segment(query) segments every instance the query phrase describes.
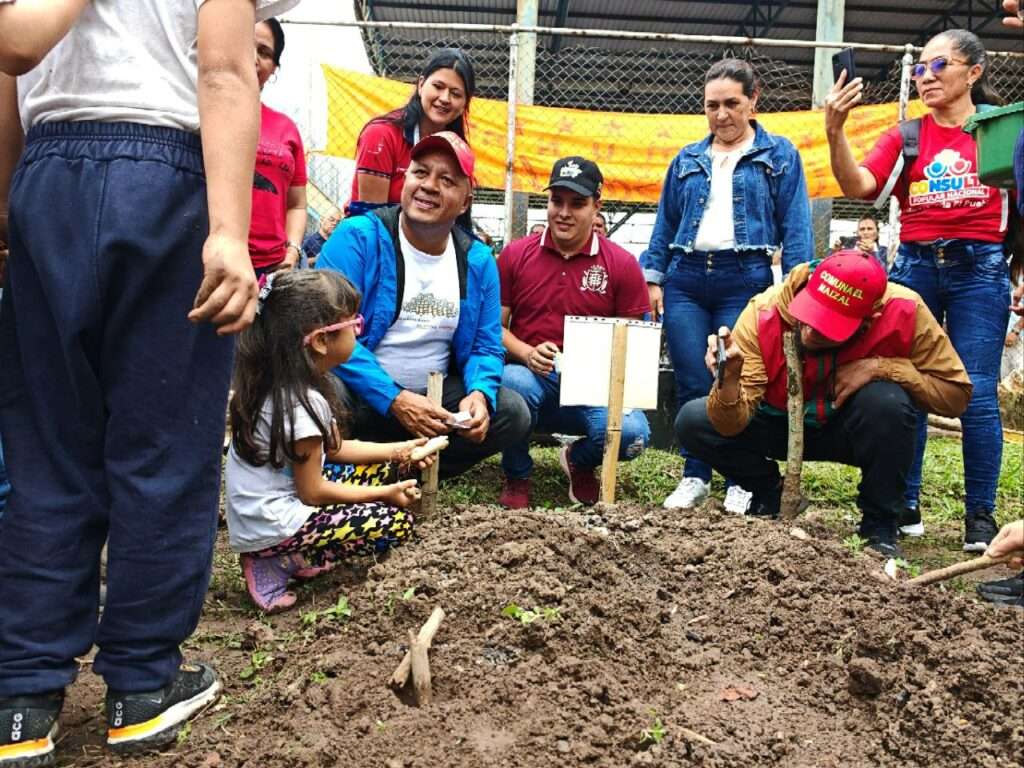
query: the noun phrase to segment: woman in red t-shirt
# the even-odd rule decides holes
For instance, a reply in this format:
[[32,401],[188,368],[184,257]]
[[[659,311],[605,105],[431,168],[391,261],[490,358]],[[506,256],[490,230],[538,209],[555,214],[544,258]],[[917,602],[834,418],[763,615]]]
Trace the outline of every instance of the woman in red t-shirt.
[[[973,396],[962,418],[965,489],[965,551],[983,552],[997,531],[993,515],[1003,445],[997,391],[1001,352],[1007,324],[1010,289],[1004,244],[1010,212],[1008,193],[983,184],[978,177],[977,148],[972,135],[961,130],[968,117],[977,111],[977,105],[1002,103],[988,83],[989,60],[979,37],[966,30],[947,30],[929,40],[912,72],[919,96],[929,111],[920,122],[919,156],[902,174],[893,189],[901,208],[901,243],[889,279],[918,291],[938,320],[944,324],[974,384]],[[847,198],[872,199],[883,189],[902,152],[902,138],[897,126],[884,133],[859,165],[842,130],[850,110],[862,100],[863,83],[859,77],[847,84],[843,73],[826,98],[825,117],[833,172]],[[926,434],[926,417],[920,413],[917,453],[908,480],[904,510],[892,510],[907,535],[923,534],[918,504]]]
[[410,100],[404,107],[372,119],[363,129],[357,141],[356,166],[348,212],[357,213],[382,205],[399,203],[412,148],[420,138],[442,131],[452,131],[468,142],[469,106],[475,90],[475,74],[469,58],[459,49],[449,48],[440,51],[433,56],[422,71]]
[[[307,217],[306,183],[307,179],[303,146],[297,125],[285,115],[261,104],[261,126],[256,158],[252,197],[252,212],[249,239],[249,251],[257,276],[279,269],[292,269],[300,258]],[[280,22],[273,18],[255,25],[257,78],[261,90],[278,69],[285,42],[284,34]]]

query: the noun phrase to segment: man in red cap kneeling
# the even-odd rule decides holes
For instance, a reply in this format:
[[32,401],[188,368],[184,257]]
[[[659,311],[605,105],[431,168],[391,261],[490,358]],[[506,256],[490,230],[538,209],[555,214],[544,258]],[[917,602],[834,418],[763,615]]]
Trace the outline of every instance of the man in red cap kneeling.
[[802,363],[805,406],[805,460],[837,462],[859,467],[863,473],[857,501],[863,516],[858,532],[870,546],[886,556],[899,556],[897,521],[903,506],[903,493],[915,450],[916,408],[954,418],[966,409],[973,386],[950,340],[916,292],[888,282],[885,271],[875,259],[857,250],[844,250],[821,261],[795,267],[784,282],[752,298],[732,330],[721,329],[726,351],[724,363],[718,360],[716,337],[710,337],[707,363],[714,373],[720,363],[725,369],[707,397],[687,403],[676,417],[675,432],[684,448],[754,494],[748,515],[778,516],[782,484],[776,460],[787,458],[786,378],[783,333],[794,331]]

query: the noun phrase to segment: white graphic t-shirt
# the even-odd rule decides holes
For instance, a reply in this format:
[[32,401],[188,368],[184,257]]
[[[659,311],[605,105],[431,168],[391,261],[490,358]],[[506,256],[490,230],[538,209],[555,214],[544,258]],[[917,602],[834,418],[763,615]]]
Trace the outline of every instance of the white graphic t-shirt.
[[399,225],[400,246],[405,266],[405,277],[399,317],[387,332],[374,352],[379,363],[398,385],[423,395],[426,391],[428,373],[436,371],[447,373],[452,339],[459,321],[460,305],[458,271],[453,239],[449,236],[445,251],[440,255],[428,254],[414,247],[407,239]]

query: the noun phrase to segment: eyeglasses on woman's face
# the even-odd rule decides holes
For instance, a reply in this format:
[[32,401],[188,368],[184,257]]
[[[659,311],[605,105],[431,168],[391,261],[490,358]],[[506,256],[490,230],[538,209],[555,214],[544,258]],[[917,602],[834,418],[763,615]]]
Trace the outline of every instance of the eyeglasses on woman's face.
[[933,75],[938,76],[948,67],[952,65],[968,65],[969,62],[944,56],[937,56],[928,61],[917,62],[912,68],[911,73],[912,80],[922,79],[929,69]]

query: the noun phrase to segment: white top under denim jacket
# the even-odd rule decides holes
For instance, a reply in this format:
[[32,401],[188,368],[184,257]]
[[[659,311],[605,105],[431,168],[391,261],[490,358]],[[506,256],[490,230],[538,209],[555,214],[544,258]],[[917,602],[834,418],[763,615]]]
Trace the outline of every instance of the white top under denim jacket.
[[[734,248],[742,251],[759,252],[769,256],[781,246],[784,272],[813,258],[814,248],[808,193],[799,153],[788,139],[768,133],[756,121],[752,121],[755,131],[753,143],[739,158],[732,176]],[[711,196],[712,163],[709,150],[714,136],[709,134],[703,141],[684,147],[670,165],[664,183],[652,238],[640,261],[647,283],[662,285],[683,254],[697,250],[697,236]]]

